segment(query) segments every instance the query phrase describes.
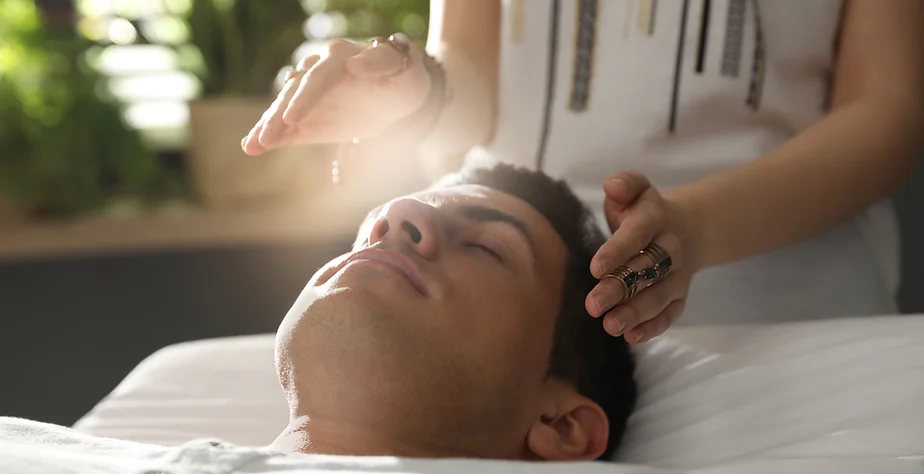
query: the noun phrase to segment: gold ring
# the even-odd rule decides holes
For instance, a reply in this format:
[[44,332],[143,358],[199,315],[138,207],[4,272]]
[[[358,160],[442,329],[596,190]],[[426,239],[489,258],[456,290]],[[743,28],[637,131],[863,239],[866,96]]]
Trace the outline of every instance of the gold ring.
[[624,289],[624,296],[617,304],[627,301],[635,295],[638,289],[639,274],[630,268],[623,265],[610,272],[606,273],[603,278],[613,278],[619,280]]
[[662,279],[670,273],[672,265],[672,259],[669,253],[659,245],[652,242],[648,244],[645,248],[640,251],[640,254],[644,255],[652,261],[653,266],[645,269],[641,272],[648,279],[649,276],[654,276],[653,280],[656,281]]

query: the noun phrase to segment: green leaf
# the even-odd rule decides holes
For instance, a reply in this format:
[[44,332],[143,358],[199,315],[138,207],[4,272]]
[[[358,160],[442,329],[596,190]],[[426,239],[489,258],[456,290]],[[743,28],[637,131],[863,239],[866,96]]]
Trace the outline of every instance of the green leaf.
[[18,202],[34,216],[65,216],[101,208],[117,196],[134,196],[143,200],[164,197],[180,188],[178,174],[166,168],[144,144],[139,134],[123,122],[120,106],[97,92],[106,80],[83,63],[89,43],[73,35],[50,34],[37,23],[30,26],[30,18],[38,18],[34,4],[20,0],[0,0],[0,29],[4,34],[0,47],[0,56],[8,67],[0,69],[0,193]]

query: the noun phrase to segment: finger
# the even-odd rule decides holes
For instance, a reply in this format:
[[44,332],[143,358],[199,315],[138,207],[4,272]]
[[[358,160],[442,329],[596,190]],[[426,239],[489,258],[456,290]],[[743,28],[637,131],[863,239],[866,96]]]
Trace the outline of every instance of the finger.
[[[619,305],[632,303],[641,296],[635,296],[633,300],[628,303],[624,302],[626,291],[624,284],[618,279],[604,276],[588,294],[585,300],[585,308],[592,317],[599,317]],[[644,269],[648,269],[650,273],[654,273],[653,268],[654,264],[660,262],[653,262],[651,257],[646,254],[638,253],[624,265],[640,274],[638,278],[638,291],[642,292],[657,281],[657,274],[645,275]],[[670,235],[664,234],[653,241],[663,248],[671,256],[673,252],[679,254],[678,240]]]
[[674,300],[655,318],[639,325],[630,331],[626,332],[624,338],[631,344],[637,344],[649,341],[661,335],[675,323],[681,316],[685,308],[685,300]]
[[243,138],[241,143],[243,151],[250,156],[257,156],[268,150],[259,143],[259,139],[258,137],[264,126],[269,115],[270,109],[268,109],[262,114],[260,119],[247,135]]
[[615,278],[603,278],[598,282],[585,299],[585,308],[590,316],[597,318],[601,316],[618,304],[625,298],[625,289],[622,283]]
[[[625,304],[626,287],[616,278],[603,277],[587,295],[584,304],[587,313],[596,318],[613,309],[615,305],[631,304],[644,295],[645,289],[661,281],[667,277],[658,274],[654,268],[655,264],[663,263],[654,261],[654,257],[647,253],[640,252],[624,264],[639,274],[638,281],[638,295],[631,301]],[[671,267],[672,271],[683,266],[683,257],[680,242],[676,235],[667,233],[659,235],[651,242],[661,247],[671,259]]]
[[264,131],[267,121],[271,115],[277,102],[281,99],[277,95],[277,98],[271,106],[263,113],[258,121],[255,125],[242,140],[241,144],[244,152],[252,156],[260,155],[268,149],[260,143],[259,138],[260,134]]
[[[648,252],[648,245],[655,244],[667,253],[667,258],[670,258],[669,267],[670,271],[675,271],[684,267],[686,256],[683,251],[680,239],[676,234],[670,233],[662,233],[640,251],[639,257],[644,259],[640,264],[644,268],[653,271],[656,264],[662,264],[665,262],[656,261],[660,256]],[[649,280],[648,284],[652,283]]]
[[299,76],[309,71],[313,67],[321,60],[321,56],[316,54],[307,56],[301,59],[296,67],[296,72]]
[[311,55],[301,60],[294,74],[285,84],[274,102],[268,110],[264,123],[257,134],[260,146],[266,149],[276,147],[285,142],[284,137],[291,127],[283,119],[282,114],[293,100],[297,90],[303,82],[305,77],[309,75],[311,69],[321,60],[319,55]]
[[650,188],[626,213],[625,217],[609,239],[598,250],[591,262],[591,273],[598,279],[633,257],[652,240],[664,227],[666,219],[664,209],[656,190]]
[[611,233],[614,233],[619,227],[627,215],[628,206],[622,204],[612,199],[606,198],[608,199],[604,199],[604,214],[608,224]]
[[[291,99],[297,86],[305,73],[321,59],[318,55],[311,55],[300,60],[298,65],[290,71],[286,81],[277,97],[264,114],[256,125],[242,142],[243,147],[245,152],[251,155],[258,155],[283,142],[280,138],[285,134],[286,129],[285,124],[281,123],[278,117],[281,113],[280,109]],[[273,117],[277,117],[275,121],[271,121]]]
[[266,129],[267,122],[273,114],[278,108],[278,103],[284,99],[284,89],[280,94],[261,116],[257,123],[242,141],[242,149],[249,155],[253,156],[260,155],[269,149],[260,142],[260,137]]
[[676,280],[668,278],[640,292],[627,302],[616,306],[604,316],[603,326],[611,335],[620,335],[658,316],[668,305],[671,301],[675,300],[680,296]]
[[359,54],[348,59],[346,63],[347,70],[357,76],[367,78],[385,77],[393,75],[401,71],[403,62],[401,54],[393,47],[386,44],[379,44],[373,47],[368,47]]
[[651,187],[651,183],[645,175],[634,171],[622,171],[614,174],[604,182],[604,190],[608,198],[610,198],[623,205],[629,205]]
[[[331,47],[331,55],[316,64],[309,73],[305,74],[292,98],[288,103],[282,114],[282,119],[286,124],[293,125],[297,123],[336,85],[344,78],[347,72],[344,65],[345,61],[353,55],[359,52],[359,46],[338,39]],[[352,48],[356,48],[352,55]]]
[[256,138],[260,146],[265,149],[270,149],[278,146],[282,143],[281,138],[289,127],[282,119],[282,113],[285,109],[287,105],[292,99],[301,77],[296,77],[286,83],[280,93],[267,110],[264,118],[260,127],[256,133]]

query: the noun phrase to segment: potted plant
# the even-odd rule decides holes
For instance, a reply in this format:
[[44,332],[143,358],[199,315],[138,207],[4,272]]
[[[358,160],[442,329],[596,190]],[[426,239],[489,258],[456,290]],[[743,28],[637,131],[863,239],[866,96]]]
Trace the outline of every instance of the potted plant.
[[32,0],[5,0],[0,6],[0,146],[0,219],[8,223],[22,217],[59,217],[103,208],[117,199],[126,198],[145,202],[182,193],[182,183],[178,175],[163,165],[142,141],[140,135],[123,123],[120,106],[105,95],[102,78],[85,64],[84,57],[89,44],[70,32],[51,32],[42,26],[38,12]]
[[190,103],[190,126],[189,163],[191,180],[202,201],[213,207],[234,207],[275,205],[288,200],[300,189],[305,174],[328,165],[311,159],[308,155],[321,153],[317,147],[276,150],[259,157],[249,157],[241,151],[240,142],[271,103],[276,93],[274,88],[281,70],[292,62],[294,53],[306,39],[303,30],[307,15],[300,0],[193,0],[187,19],[191,42],[201,54],[200,66],[192,71],[202,82],[203,97]]

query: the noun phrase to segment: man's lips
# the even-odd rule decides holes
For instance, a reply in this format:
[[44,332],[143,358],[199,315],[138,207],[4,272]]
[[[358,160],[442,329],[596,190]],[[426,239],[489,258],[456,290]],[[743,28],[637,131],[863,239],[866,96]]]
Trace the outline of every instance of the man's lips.
[[428,296],[429,292],[424,283],[419,270],[415,263],[400,252],[373,247],[360,250],[351,254],[341,262],[330,272],[325,281],[351,263],[359,261],[370,261],[386,265],[399,272],[424,296]]

